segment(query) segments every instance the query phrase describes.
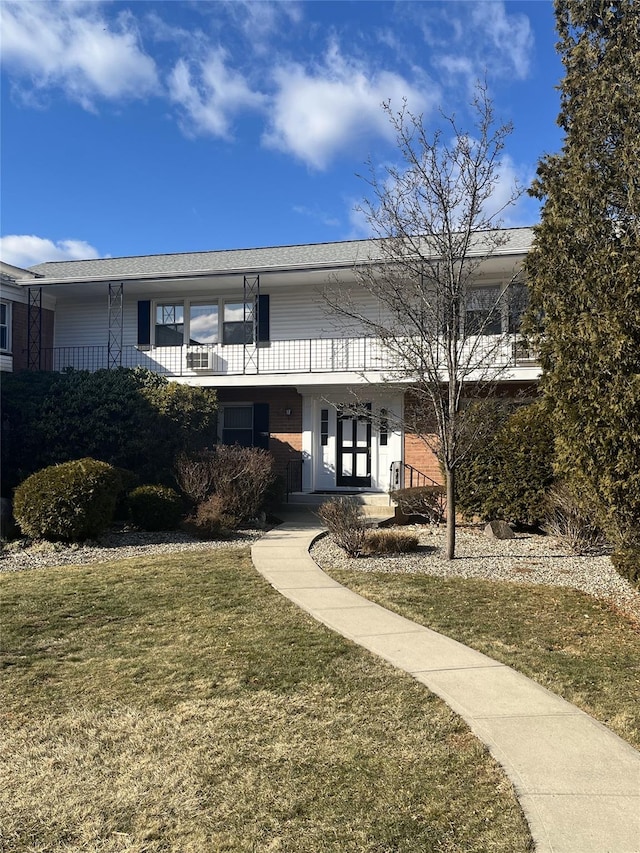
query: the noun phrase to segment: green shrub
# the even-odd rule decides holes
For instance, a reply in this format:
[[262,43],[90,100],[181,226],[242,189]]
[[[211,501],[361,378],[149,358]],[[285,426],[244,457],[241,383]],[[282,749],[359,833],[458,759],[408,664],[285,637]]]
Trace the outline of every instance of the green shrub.
[[402,531],[386,529],[388,530],[375,530],[367,531],[365,542],[364,551],[367,555],[382,555],[413,552],[417,550],[419,544],[419,540],[418,536]]
[[173,489],[160,485],[144,485],[136,488],[128,496],[129,517],[136,526],[147,531],[172,530],[177,527],[182,517],[183,507],[181,498]]
[[2,416],[2,439],[1,446],[4,495],[9,496],[11,489],[33,472],[47,466],[85,457],[97,458],[136,473],[140,482],[165,482],[170,485],[171,468],[176,454],[185,449],[201,447],[215,442],[216,398],[214,389],[198,388],[174,382],[144,369],[120,368],[93,372],[71,370],[63,373],[28,371],[4,375],[0,388]]
[[487,437],[487,430],[482,430],[483,438],[471,442],[465,462],[457,472],[456,481],[457,504],[459,511],[469,518],[476,515],[485,520],[501,519],[517,525],[540,526],[544,520],[547,508],[546,495],[553,481],[553,434],[547,406],[539,400],[515,410],[512,414],[505,416],[504,407],[497,403],[494,412],[487,408],[478,408],[478,416],[487,418],[496,427],[493,435]]
[[318,511],[319,517],[327,527],[332,538],[338,546],[344,550],[350,557],[358,557],[363,551],[366,534],[366,523],[362,507],[352,499],[346,497],[333,499],[322,504]]
[[640,545],[633,547],[629,547],[625,549],[618,549],[612,554],[611,559],[614,566],[619,574],[628,580],[635,586],[640,589]]
[[444,516],[444,500],[445,490],[443,486],[432,485],[428,486],[411,487],[392,491],[389,496],[396,502],[401,513],[405,516],[420,516],[434,523],[441,523]]
[[82,541],[96,536],[105,531],[112,522],[117,499],[122,487],[120,475],[110,464],[90,458],[85,458],[42,469],[29,477],[15,490],[14,505],[14,515],[20,528],[25,535],[37,538],[67,541]]

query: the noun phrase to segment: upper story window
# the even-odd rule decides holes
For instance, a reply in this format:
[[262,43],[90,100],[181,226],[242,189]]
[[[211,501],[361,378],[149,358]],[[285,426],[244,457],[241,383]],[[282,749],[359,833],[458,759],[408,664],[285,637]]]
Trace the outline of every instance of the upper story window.
[[10,303],[0,302],[0,350],[9,351],[11,345],[10,338],[11,308]]
[[253,343],[254,325],[254,307],[252,303],[238,302],[229,302],[224,302],[223,315],[223,344],[238,344]]
[[529,300],[529,293],[527,287],[521,284],[516,284],[511,287],[508,292],[508,331],[511,333],[516,333],[520,331],[523,316],[528,306]]
[[505,333],[515,333],[519,331],[523,315],[528,303],[528,291],[525,285],[519,284],[513,284],[505,291],[503,286],[492,286],[473,288],[467,294],[465,310],[465,329],[467,334],[495,335]]
[[168,303],[156,305],[155,338],[155,346],[181,346],[184,341],[184,308],[182,304]]
[[138,302],[138,344],[160,347],[181,346],[206,346],[220,343],[232,345],[254,344],[257,340],[262,343],[269,342],[269,295],[260,295],[257,299],[247,302],[230,299],[194,299],[188,298],[174,301],[170,299],[160,302],[142,301]]
[[219,326],[218,304],[201,304],[191,303],[189,313],[189,344],[213,344],[218,342],[219,337],[218,324]]
[[474,288],[467,293],[465,311],[465,328],[466,334],[473,335],[486,334],[500,334],[502,330],[501,305],[500,306],[501,287],[490,287]]

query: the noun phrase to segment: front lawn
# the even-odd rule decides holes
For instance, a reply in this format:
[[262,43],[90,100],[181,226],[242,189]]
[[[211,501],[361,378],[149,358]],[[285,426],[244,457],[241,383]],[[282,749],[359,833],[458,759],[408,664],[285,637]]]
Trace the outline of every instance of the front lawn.
[[330,569],[329,573],[337,580],[366,597],[412,620],[453,638],[510,666],[562,696],[608,726],[635,747],[640,749],[640,629],[632,619],[614,610],[608,604],[585,593],[565,587],[521,584],[475,579],[433,577],[425,574],[393,574]]
[[214,851],[282,851],[288,853],[427,851],[435,853],[518,852],[531,850],[530,835],[508,780],[466,726],[423,686],[319,625],[271,589],[252,568],[247,550],[221,549],[209,552],[183,553],[83,566],[0,574],[2,662],[0,785],[1,848],[10,851],[101,851],[203,853]]

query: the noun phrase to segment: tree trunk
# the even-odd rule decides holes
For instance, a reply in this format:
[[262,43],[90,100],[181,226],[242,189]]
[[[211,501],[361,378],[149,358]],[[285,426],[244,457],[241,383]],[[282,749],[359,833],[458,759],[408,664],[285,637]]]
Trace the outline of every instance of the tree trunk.
[[455,553],[456,523],[455,491],[455,470],[446,468],[445,472],[446,482],[446,556],[448,560],[454,559]]

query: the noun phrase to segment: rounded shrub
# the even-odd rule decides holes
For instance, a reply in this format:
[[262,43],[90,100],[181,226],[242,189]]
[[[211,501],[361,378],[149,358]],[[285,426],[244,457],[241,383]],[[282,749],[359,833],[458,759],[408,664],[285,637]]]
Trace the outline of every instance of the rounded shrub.
[[50,540],[81,541],[94,537],[105,531],[111,525],[118,496],[122,486],[120,474],[110,464],[91,458],[84,458],[45,468],[31,475],[16,489],[14,499],[14,516],[22,532],[28,536]]
[[466,516],[478,515],[485,520],[501,519],[517,525],[540,526],[546,517],[547,493],[553,481],[554,438],[547,406],[540,400],[517,409],[504,419],[497,418],[494,436],[476,442],[468,455],[466,462],[458,471],[456,481],[458,508]]
[[136,526],[147,531],[171,530],[176,528],[181,520],[183,509],[182,500],[176,491],[168,487],[160,485],[144,485],[138,487],[131,492],[128,497],[129,517]]

